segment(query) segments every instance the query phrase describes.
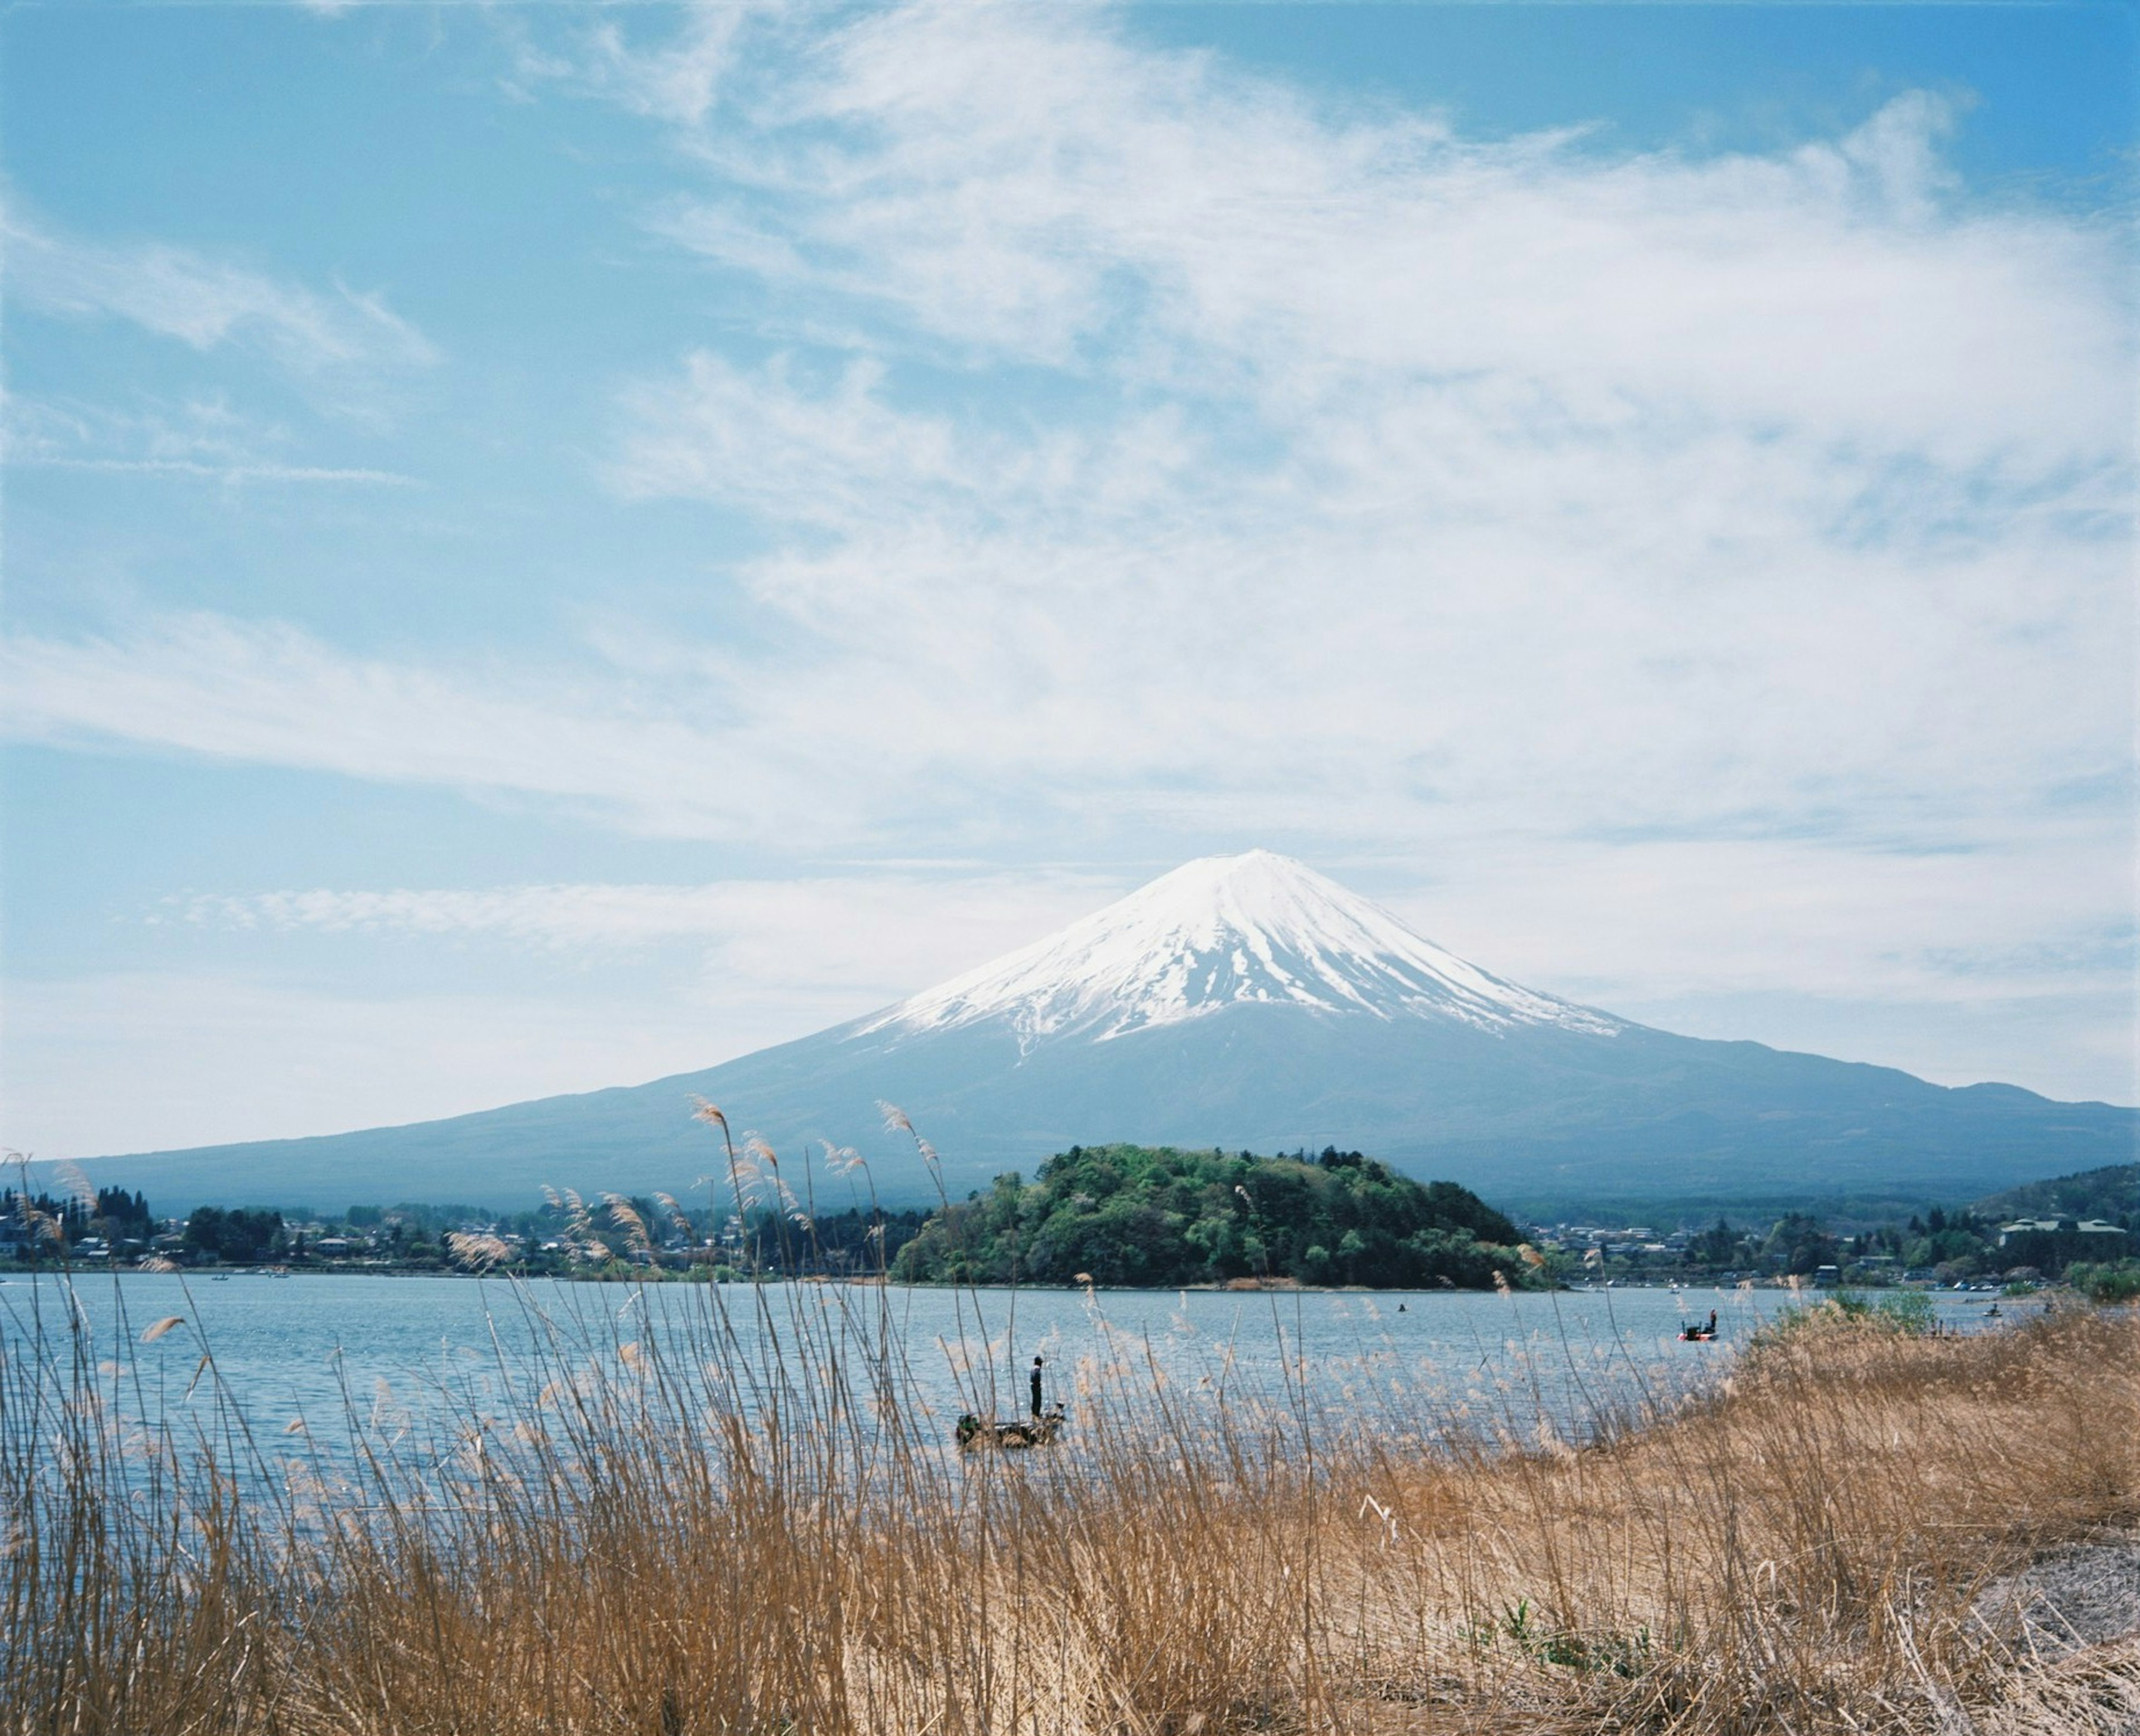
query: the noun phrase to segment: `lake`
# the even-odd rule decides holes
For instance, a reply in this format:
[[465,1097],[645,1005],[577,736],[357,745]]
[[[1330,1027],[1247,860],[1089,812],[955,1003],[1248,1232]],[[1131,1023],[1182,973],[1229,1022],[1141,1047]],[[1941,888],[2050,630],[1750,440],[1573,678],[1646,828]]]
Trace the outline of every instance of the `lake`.
[[[0,1345],[17,1355],[42,1322],[48,1346],[76,1312],[96,1361],[151,1415],[207,1414],[214,1383],[198,1378],[205,1347],[227,1393],[257,1429],[269,1433],[302,1416],[316,1436],[345,1416],[345,1400],[373,1422],[384,1410],[416,1425],[455,1405],[505,1407],[547,1346],[548,1366],[717,1324],[738,1356],[813,1368],[825,1343],[896,1342],[926,1416],[946,1430],[960,1410],[1023,1411],[1031,1357],[1046,1357],[1049,1400],[1067,1402],[1072,1422],[1104,1391],[1166,1392],[1195,1400],[1306,1405],[1323,1416],[1433,1434],[1534,1431],[1543,1418],[1578,1439],[1609,1418],[1677,1399],[1719,1376],[1757,1326],[1794,1302],[1784,1290],[1634,1288],[1547,1293],[968,1291],[852,1286],[630,1285],[424,1276],[125,1273],[76,1279],[71,1304],[52,1277],[0,1280]],[[1980,1328],[1991,1297],[1940,1296],[1938,1317],[1952,1330]],[[1681,1342],[1679,1327],[1716,1310],[1720,1343]],[[144,1328],[174,1315],[185,1323],[143,1345]]]

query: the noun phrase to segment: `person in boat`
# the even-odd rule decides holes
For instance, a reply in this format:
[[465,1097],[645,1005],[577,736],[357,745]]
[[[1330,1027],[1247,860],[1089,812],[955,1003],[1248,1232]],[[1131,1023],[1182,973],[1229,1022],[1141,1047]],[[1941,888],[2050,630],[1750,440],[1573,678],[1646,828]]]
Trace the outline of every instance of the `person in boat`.
[[1033,1358],[1029,1377],[1030,1414],[1036,1425],[1043,1417],[1043,1358],[1036,1354]]
[[1031,1447],[1051,1444],[1065,1420],[1064,1406],[1058,1401],[1043,1415],[1036,1413],[1031,1422],[1006,1425],[1004,1445],[1013,1447]]
[[1004,1450],[1018,1450],[1053,1444],[1067,1420],[1066,1407],[1058,1400],[1042,1415],[1028,1420],[989,1424],[971,1411],[960,1415],[955,1433],[957,1444],[962,1453],[987,1447]]

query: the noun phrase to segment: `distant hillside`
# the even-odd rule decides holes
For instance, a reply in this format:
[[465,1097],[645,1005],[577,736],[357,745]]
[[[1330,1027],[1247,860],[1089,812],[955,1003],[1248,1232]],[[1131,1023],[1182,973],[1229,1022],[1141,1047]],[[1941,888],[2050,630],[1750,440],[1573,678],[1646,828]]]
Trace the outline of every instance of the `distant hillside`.
[[2099,1168],[2008,1189],[1980,1201],[1975,1209],[1979,1217],[1997,1220],[2030,1217],[2092,1218],[2118,1222],[2140,1214],[2140,1164],[2125,1164]]
[[1113,1145],[1071,1150],[1043,1163],[1032,1184],[1008,1173],[976,1198],[940,1209],[900,1253],[894,1274],[904,1281],[1172,1287],[1255,1277],[1396,1288],[1491,1287],[1497,1273],[1521,1283],[1529,1272],[1513,1223],[1463,1187],[1445,1181],[1421,1184],[1358,1153],[1327,1150],[1316,1160]]

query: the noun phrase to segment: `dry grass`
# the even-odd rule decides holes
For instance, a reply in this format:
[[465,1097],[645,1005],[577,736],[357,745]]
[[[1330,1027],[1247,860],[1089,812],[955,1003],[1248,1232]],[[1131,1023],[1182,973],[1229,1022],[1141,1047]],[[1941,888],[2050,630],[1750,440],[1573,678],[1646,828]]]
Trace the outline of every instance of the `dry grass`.
[[821,1732],[1566,1731],[1753,1732],[2133,1730],[2140,1714],[2140,1655],[2131,1643],[2038,1659],[1971,1612],[1985,1585],[2058,1542],[2132,1524],[2140,1493],[2140,1327],[2133,1317],[2069,1312],[1993,1337],[1918,1340],[1843,1322],[1763,1347],[1712,1397],[1582,1449],[1430,1446],[1317,1399],[1212,1412],[1133,1372],[1087,1396],[1069,1444],[1046,1453],[957,1459],[919,1405],[876,1291],[788,1287],[611,1317],[612,1290],[587,1324],[534,1320],[539,1346],[411,1430],[390,1405],[355,1393],[310,1433],[256,1439],[228,1401],[185,1428],[146,1407],[125,1367],[98,1367],[71,1312],[0,1368],[0,1682],[7,1729],[42,1733]]

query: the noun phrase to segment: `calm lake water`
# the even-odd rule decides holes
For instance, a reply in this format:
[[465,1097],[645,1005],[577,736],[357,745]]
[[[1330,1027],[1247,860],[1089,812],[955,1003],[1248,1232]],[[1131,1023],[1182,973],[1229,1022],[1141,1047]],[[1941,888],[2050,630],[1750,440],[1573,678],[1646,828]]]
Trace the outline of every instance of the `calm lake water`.
[[[1395,1422],[1421,1431],[1535,1428],[1541,1410],[1572,1434],[1716,1379],[1758,1324],[1793,1302],[1777,1290],[1619,1289],[1541,1294],[994,1291],[821,1287],[602,1285],[355,1275],[125,1275],[78,1278],[71,1305],[52,1279],[0,1281],[0,1349],[18,1356],[42,1321],[47,1346],[64,1337],[71,1310],[89,1335],[91,1355],[155,1413],[206,1412],[209,1385],[194,1382],[205,1346],[226,1390],[258,1429],[271,1431],[302,1415],[316,1434],[344,1415],[346,1394],[373,1415],[382,1404],[415,1420],[456,1402],[501,1403],[540,1338],[592,1354],[720,1311],[744,1355],[783,1354],[798,1318],[834,1318],[872,1340],[884,1331],[903,1349],[916,1394],[944,1428],[967,1405],[1011,1415],[1026,1405],[1025,1372],[1035,1353],[1048,1359],[1049,1399],[1067,1401],[1072,1418],[1107,1383],[1223,1403],[1241,1399],[1285,1402],[1302,1387],[1324,1415]],[[1990,1297],[1938,1298],[1942,1322],[1970,1331],[1985,1321]],[[1679,1327],[1715,1310],[1723,1331],[1719,1344],[1681,1342]],[[143,1329],[172,1315],[186,1322],[145,1346]]]

